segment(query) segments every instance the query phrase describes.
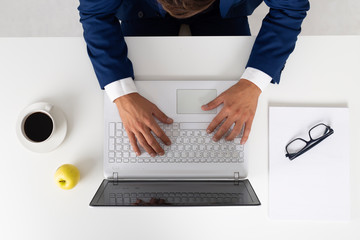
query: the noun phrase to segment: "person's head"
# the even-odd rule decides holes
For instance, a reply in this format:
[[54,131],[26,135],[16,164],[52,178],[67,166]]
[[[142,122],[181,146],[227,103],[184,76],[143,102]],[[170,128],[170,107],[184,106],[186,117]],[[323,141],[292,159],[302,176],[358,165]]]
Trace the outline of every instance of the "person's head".
[[158,1],[169,14],[174,17],[177,18],[181,19],[190,17],[195,15],[205,10],[211,6],[211,4],[215,2],[215,0],[158,0]]

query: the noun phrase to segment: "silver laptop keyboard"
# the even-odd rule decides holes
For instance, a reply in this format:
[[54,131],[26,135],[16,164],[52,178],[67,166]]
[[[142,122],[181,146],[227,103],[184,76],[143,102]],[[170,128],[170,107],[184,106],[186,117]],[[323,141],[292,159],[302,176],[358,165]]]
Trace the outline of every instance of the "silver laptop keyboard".
[[137,156],[133,151],[125,130],[120,122],[111,122],[109,125],[108,159],[109,163],[196,163],[236,163],[244,161],[244,146],[240,144],[241,134],[232,141],[225,141],[224,137],[217,142],[212,141],[213,134],[207,134],[206,129],[209,123],[181,123],[165,124],[159,123],[159,125],[170,139],[172,143],[170,146],[166,146],[158,137],[154,136],[166,153],[162,156],[151,157],[140,145],[141,155]]

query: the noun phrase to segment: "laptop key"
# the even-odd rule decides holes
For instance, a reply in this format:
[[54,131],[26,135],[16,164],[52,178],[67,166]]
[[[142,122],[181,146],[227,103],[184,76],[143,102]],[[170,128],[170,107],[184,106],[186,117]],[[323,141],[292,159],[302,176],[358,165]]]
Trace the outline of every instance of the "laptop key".
[[[138,156],[133,152],[125,133],[122,123],[109,123],[109,130],[113,131],[116,136],[109,138],[108,152],[112,152],[116,152],[114,157],[112,153],[110,153],[109,158],[114,158],[114,162],[121,163],[149,163],[149,162],[158,164],[165,163],[202,163],[211,164],[220,162],[224,163],[243,162],[243,153],[244,146],[239,144],[241,138],[237,137],[234,141],[225,141],[213,142],[211,138],[214,135],[206,133],[206,129],[209,123],[182,123],[164,124],[160,125],[171,140],[172,144],[169,146],[164,145],[160,139],[155,136],[160,145],[165,150],[165,155],[153,158],[140,146],[142,154]],[[113,133],[108,132],[111,136]]]
[[109,123],[109,135],[110,137],[114,137],[115,135],[115,124],[116,123],[113,122]]

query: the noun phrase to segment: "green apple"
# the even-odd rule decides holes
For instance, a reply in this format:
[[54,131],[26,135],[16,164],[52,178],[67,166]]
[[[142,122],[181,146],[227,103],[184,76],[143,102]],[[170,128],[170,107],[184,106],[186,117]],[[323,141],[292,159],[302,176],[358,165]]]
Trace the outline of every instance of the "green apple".
[[67,190],[71,189],[76,186],[80,178],[80,173],[78,169],[78,168],[71,164],[64,164],[57,169],[54,177],[57,184],[60,188]]

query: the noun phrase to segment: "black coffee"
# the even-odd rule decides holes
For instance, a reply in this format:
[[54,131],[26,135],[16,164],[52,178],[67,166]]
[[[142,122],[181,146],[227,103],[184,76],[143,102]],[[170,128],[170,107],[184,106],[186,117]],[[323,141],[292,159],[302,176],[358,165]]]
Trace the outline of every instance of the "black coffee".
[[24,131],[27,137],[31,140],[35,142],[41,142],[46,140],[51,134],[53,130],[53,124],[52,120],[47,114],[40,112],[35,112],[28,116],[24,124]]

